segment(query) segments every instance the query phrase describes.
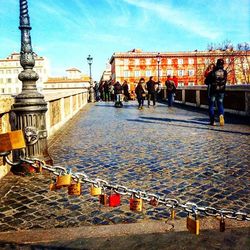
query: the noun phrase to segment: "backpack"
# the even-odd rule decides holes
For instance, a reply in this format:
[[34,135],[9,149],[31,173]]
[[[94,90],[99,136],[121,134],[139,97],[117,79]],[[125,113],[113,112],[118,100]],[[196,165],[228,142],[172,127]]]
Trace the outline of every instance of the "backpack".
[[226,75],[225,70],[221,69],[216,69],[218,70],[214,71],[214,79],[213,83],[215,83],[212,85],[216,85],[218,87],[225,85],[226,81]]

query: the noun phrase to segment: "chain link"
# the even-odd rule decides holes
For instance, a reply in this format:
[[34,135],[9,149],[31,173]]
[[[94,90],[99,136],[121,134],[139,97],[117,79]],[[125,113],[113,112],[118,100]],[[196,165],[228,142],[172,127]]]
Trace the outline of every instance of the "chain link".
[[176,208],[181,208],[188,213],[196,215],[202,212],[204,215],[216,217],[223,217],[236,220],[243,221],[250,221],[250,215],[246,213],[229,210],[222,210],[224,209],[219,210],[213,207],[208,206],[206,207],[199,206],[195,203],[191,202],[182,203],[175,199],[169,198],[151,193],[135,189],[131,189],[119,184],[114,185],[105,180],[97,178],[95,179],[90,179],[88,175],[84,172],[80,172],[72,173],[71,170],[61,166],[51,166],[42,161],[38,159],[31,159],[22,157],[21,161],[31,164],[35,168],[40,167],[35,163],[38,162],[42,168],[48,171],[57,176],[62,175],[68,174],[70,173],[75,181],[82,183],[90,183],[95,186],[111,190],[118,194],[132,196],[146,201],[150,201],[154,199],[160,204],[165,205],[165,206],[173,209]]

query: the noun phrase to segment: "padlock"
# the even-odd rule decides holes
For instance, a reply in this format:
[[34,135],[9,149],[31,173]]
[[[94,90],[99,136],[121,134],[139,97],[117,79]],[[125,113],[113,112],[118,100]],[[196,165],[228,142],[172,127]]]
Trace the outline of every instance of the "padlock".
[[130,199],[130,209],[131,211],[140,212],[142,211],[142,208],[143,202],[141,198],[137,198],[132,196]]
[[223,216],[222,216],[220,220],[220,232],[224,232],[225,230],[225,220]]
[[99,200],[100,204],[105,205],[103,206],[108,206],[109,204],[109,195],[105,194],[101,194],[100,196],[99,194]]
[[175,220],[176,212],[173,207],[172,209],[171,207],[170,212],[170,216],[173,221],[174,218]]
[[187,220],[187,225],[186,225],[188,230],[192,233],[197,234],[195,235],[199,235],[200,224],[199,223],[198,216],[196,213],[194,219],[192,216],[188,215]]
[[158,200],[156,198],[152,198],[149,202],[149,204],[156,207],[157,205],[158,207]]
[[115,207],[120,205],[120,196],[121,198],[120,194],[116,193],[112,194],[109,196],[109,206],[111,207]]
[[57,190],[56,183],[50,183],[49,189],[51,190],[49,191],[56,191]]
[[81,183],[79,182],[75,182],[77,183],[71,183],[68,187],[68,194],[71,195],[77,195],[77,196],[81,195],[81,191],[82,191],[81,187]]
[[98,186],[96,186],[92,184],[90,190],[90,194],[93,196],[98,196],[102,194],[102,188]]
[[67,174],[65,175],[61,175],[57,176],[56,186],[59,188],[64,187],[69,187],[67,186],[71,185],[71,176],[72,178],[71,174]]
[[23,131],[21,130],[15,130],[17,131],[12,131],[2,134],[0,134],[0,152],[5,152],[10,151],[16,149],[21,149],[26,147],[25,139],[24,138]]

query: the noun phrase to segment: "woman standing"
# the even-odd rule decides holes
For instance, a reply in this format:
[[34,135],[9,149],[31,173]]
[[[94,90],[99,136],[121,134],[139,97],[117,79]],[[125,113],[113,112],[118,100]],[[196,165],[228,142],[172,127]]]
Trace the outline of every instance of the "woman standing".
[[138,85],[136,86],[135,91],[137,97],[138,103],[138,109],[142,109],[143,107],[145,94],[145,90],[144,90],[142,85],[144,82],[144,78],[141,78],[139,81]]

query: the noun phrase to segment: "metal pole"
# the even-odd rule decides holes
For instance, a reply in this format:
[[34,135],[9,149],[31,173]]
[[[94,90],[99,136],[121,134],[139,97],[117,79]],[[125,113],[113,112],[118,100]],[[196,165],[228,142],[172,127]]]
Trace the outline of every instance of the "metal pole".
[[91,103],[95,102],[95,100],[94,91],[92,78],[91,67],[93,59],[90,55],[87,57],[88,64],[89,63],[90,78],[90,82],[89,97],[89,102],[93,102]]
[[160,53],[158,53],[157,56],[158,72],[158,82],[159,84],[160,76],[159,68],[160,60]]
[[23,130],[26,142],[26,156],[30,158],[38,158],[47,162],[52,162],[51,158],[49,157],[47,145],[47,134],[45,116],[47,109],[47,105],[42,94],[37,91],[36,82],[39,78],[38,74],[32,69],[35,65],[35,61],[31,43],[30,31],[31,29],[28,11],[28,5],[27,0],[19,0],[20,8],[20,24],[19,28],[21,31],[21,40],[20,63],[24,70],[18,75],[19,80],[22,81],[22,90],[20,94],[15,97],[15,102],[11,109],[15,115],[15,120],[14,129]]

